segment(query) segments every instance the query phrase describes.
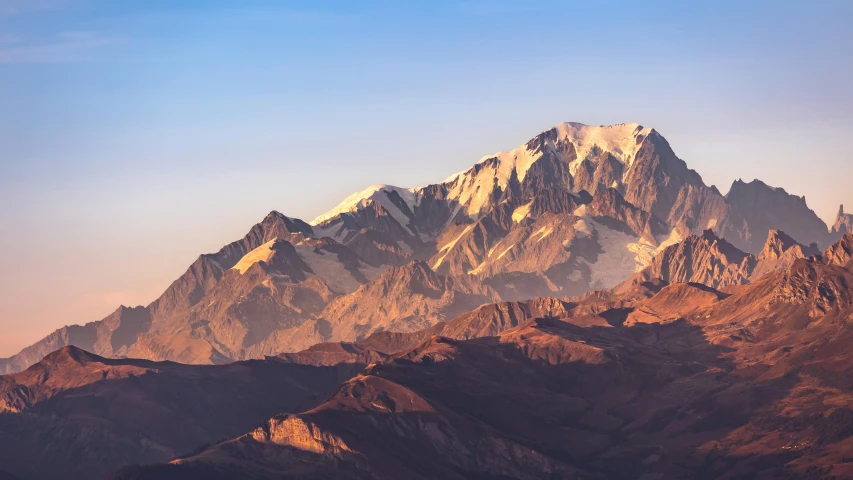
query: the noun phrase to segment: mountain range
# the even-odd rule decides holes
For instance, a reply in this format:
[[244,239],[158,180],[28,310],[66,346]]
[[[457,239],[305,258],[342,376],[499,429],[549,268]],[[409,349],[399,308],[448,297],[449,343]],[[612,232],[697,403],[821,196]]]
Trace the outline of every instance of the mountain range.
[[804,199],[757,181],[736,181],[725,196],[679,159],[658,131],[633,124],[594,127],[569,122],[545,131],[514,150],[484,157],[472,167],[438,184],[409,189],[378,184],[354,195],[309,223],[272,211],[242,239],[224,246],[218,253],[202,255],[157,299],[145,307],[121,307],[99,322],[64,327],[12,357],[0,360],[0,374],[21,371],[53,351],[70,344],[105,357],[126,357],[200,364],[217,364],[300,350],[323,341],[355,341],[379,330],[416,331],[487,303],[545,297],[563,298],[612,287],[649,265],[664,248],[707,228],[745,252],[759,255],[771,230],[781,231],[810,249],[823,248],[849,230],[850,217],[841,212],[832,232],[808,207]]
[[512,151],[490,155],[440,183],[413,189],[376,184],[309,222],[272,211],[241,239],[200,257],[162,295],[147,306],[121,307],[101,321],[64,327],[0,364],[0,478],[112,478],[116,480],[219,478],[414,478],[853,478],[853,388],[850,321],[853,316],[853,217],[841,209],[831,229],[797,196],[759,181],[735,181],[725,196],[689,168],[657,131],[633,123],[599,127],[567,122],[547,130]]
[[321,404],[298,414],[281,413],[241,436],[162,466],[124,468],[112,478],[280,478],[298,474],[305,478],[848,478],[853,474],[851,388],[850,317],[853,295],[849,288],[853,272],[829,253],[795,261],[789,267],[725,292],[696,283],[646,284],[632,291],[588,296],[560,306],[554,315],[537,316],[487,336],[467,340],[431,334],[342,384]]

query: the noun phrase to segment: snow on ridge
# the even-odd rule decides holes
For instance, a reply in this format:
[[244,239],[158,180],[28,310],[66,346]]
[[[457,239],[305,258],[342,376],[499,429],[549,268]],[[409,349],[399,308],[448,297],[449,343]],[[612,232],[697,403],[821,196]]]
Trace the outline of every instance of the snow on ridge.
[[570,166],[570,172],[574,175],[583,160],[587,159],[596,146],[602,150],[610,153],[619,161],[628,167],[632,164],[640,145],[636,138],[643,136],[648,136],[653,129],[643,127],[636,123],[627,123],[605,126],[590,126],[570,122],[557,125],[558,137],[567,139],[574,144],[577,152],[577,158]]
[[[294,245],[297,255],[310,267],[314,274],[322,279],[333,291],[344,294],[353,292],[360,286],[360,282],[346,269],[338,254],[310,247],[300,243]],[[275,254],[272,246],[279,239],[275,238],[252,250],[242,257],[232,269],[239,271],[241,275],[246,273],[251,266],[262,261],[269,262]],[[358,268],[366,278],[373,279],[380,273],[380,269],[359,262]]]
[[271,246],[279,239],[275,238],[252,250],[245,255],[231,268],[239,271],[242,276],[251,266],[261,261],[268,262],[273,257],[274,253]]
[[309,222],[310,226],[316,226],[343,213],[355,212],[365,207],[371,202],[377,203],[387,210],[394,219],[402,226],[414,234],[408,226],[410,219],[389,197],[387,192],[396,192],[412,211],[417,201],[416,194],[416,189],[406,189],[390,185],[377,184],[355,193],[344,199],[339,205]]
[[[441,184],[446,184],[450,183],[454,181],[459,177],[463,175],[468,172],[471,168],[464,170],[463,170],[451,175],[441,182]],[[484,161],[489,157],[485,157],[476,163],[482,163],[482,161]]]
[[[653,129],[644,127],[636,123],[625,123],[609,125],[592,126],[575,122],[564,122],[551,129],[541,132],[539,136],[551,130],[557,130],[557,140],[569,140],[575,147],[579,156],[573,165],[572,175],[576,169],[575,163],[579,164],[583,160],[587,158],[595,146],[614,155],[620,162],[630,166],[639,147],[636,138],[649,135]],[[509,172],[514,166],[521,181],[534,161],[538,159],[540,155],[531,156],[526,143],[508,152],[500,152],[482,157],[476,164],[481,164],[490,159],[497,157],[499,161],[510,160],[512,164],[508,169],[506,177],[498,180],[507,180]],[[468,173],[471,168],[448,178],[444,183],[448,183],[454,180],[460,175]],[[546,142],[550,148],[556,149],[549,137]]]
[[514,210],[512,215],[512,219],[514,223],[518,223],[528,216],[532,206],[533,202],[532,201],[528,203],[519,207]]
[[[543,152],[538,148],[531,150],[526,143],[510,151],[500,152],[482,157],[475,165],[467,170],[449,177],[443,184],[451,188],[448,197],[465,206],[466,213],[472,218],[476,218],[489,200],[496,179],[499,187],[505,187],[514,168],[521,182],[534,163],[542,157]],[[558,125],[551,130],[557,130],[557,141],[567,141],[573,144],[578,154],[577,158],[568,166],[573,176],[581,162],[589,157],[595,147],[610,153],[627,167],[632,164],[640,147],[639,137],[647,136],[652,132],[652,128],[645,128],[636,123],[627,123],[605,126],[590,126],[573,122],[566,122]],[[555,154],[560,155],[551,137],[545,139],[545,147]]]
[[311,227],[315,238],[322,238],[326,237],[331,238],[339,243],[345,243],[344,240],[349,232],[343,225],[337,224],[329,224],[325,225],[315,225]]

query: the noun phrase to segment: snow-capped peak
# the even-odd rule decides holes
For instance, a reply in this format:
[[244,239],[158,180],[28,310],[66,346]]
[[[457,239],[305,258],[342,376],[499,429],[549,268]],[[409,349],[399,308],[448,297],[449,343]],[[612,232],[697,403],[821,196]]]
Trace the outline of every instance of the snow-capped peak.
[[[514,168],[521,182],[532,165],[544,155],[543,148],[562,159],[558,144],[572,143],[578,156],[570,161],[569,170],[574,176],[579,165],[596,149],[607,152],[628,167],[633,163],[644,137],[652,132],[652,128],[645,128],[633,122],[607,126],[590,126],[568,121],[544,132],[536,138],[544,137],[543,144],[526,143],[508,152],[501,152],[481,158],[474,167],[450,176],[441,184],[448,188],[446,199],[456,205],[456,211],[462,210],[472,218],[476,218],[484,209],[492,197],[495,185],[505,188]],[[315,227],[344,213],[354,212],[374,202],[385,208],[400,225],[415,233],[409,226],[410,219],[389,197],[389,193],[396,192],[412,212],[423,189],[417,188],[407,189],[381,184],[375,185],[349,196],[336,207],[312,220],[309,224]]]
[[592,126],[571,122],[557,125],[558,139],[566,139],[574,145],[577,153],[577,159],[570,164],[570,172],[574,175],[581,162],[587,158],[595,147],[610,153],[628,168],[633,162],[641,143],[638,138],[648,136],[653,129],[643,127],[636,123],[628,123],[606,126]]
[[[483,157],[476,166],[448,178],[445,182],[450,188],[448,197],[464,207],[469,216],[476,217],[484,207],[490,198],[496,180],[499,187],[505,187],[514,168],[521,182],[533,164],[542,157],[543,153],[538,146],[532,148],[528,142],[513,150]],[[628,123],[606,126],[591,126],[567,121],[539,135],[544,137],[545,148],[549,149],[553,154],[560,155],[555,142],[568,142],[574,146],[577,156],[569,166],[570,172],[574,175],[582,161],[588,158],[595,147],[610,154],[628,167],[632,164],[640,147],[642,138],[650,134],[652,129],[643,127],[635,123]]]
[[406,189],[390,185],[378,184],[346,197],[339,205],[309,222],[313,226],[317,226],[343,213],[355,212],[373,202],[377,203],[387,210],[394,219],[402,226],[410,230],[408,226],[410,219],[388,195],[395,191],[412,212],[416,202],[415,189]]

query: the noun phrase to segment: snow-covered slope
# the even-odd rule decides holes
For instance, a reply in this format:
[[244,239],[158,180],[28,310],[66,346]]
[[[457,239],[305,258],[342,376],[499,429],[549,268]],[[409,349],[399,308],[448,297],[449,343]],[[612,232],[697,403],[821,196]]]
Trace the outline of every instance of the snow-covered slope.
[[318,225],[343,213],[347,213],[354,212],[365,206],[367,202],[374,202],[378,203],[388,210],[391,214],[402,226],[406,226],[409,221],[409,217],[401,209],[398,203],[392,200],[389,195],[392,192],[397,193],[411,211],[414,207],[415,203],[415,189],[406,189],[389,185],[378,184],[369,187],[362,191],[353,194],[344,199],[341,203],[331,210],[313,219],[309,224],[313,226]]
[[280,240],[274,239],[251,251],[241,258],[231,269],[244,274],[254,265],[260,262],[273,263],[276,258],[286,261],[287,265],[299,269],[305,277],[318,276],[335,293],[344,294],[353,292],[363,283],[378,276],[382,270],[368,265],[346,248],[336,244],[327,245],[315,240],[307,240],[293,245],[283,242],[288,248],[280,248]]
[[275,253],[272,247],[278,238],[275,238],[251,251],[241,258],[231,269],[238,270],[242,275],[253,265],[262,261],[268,263]]
[[656,239],[658,243],[653,244],[646,240],[606,226],[590,217],[587,213],[585,205],[574,212],[579,218],[575,226],[576,230],[585,232],[586,236],[594,236],[602,252],[594,263],[586,262],[590,269],[590,289],[606,289],[613,288],[621,282],[650,265],[655,256],[669,246],[676,244],[682,240],[680,233],[675,229],[668,235],[663,235]]
[[558,138],[570,141],[575,147],[577,154],[576,160],[570,164],[570,173],[575,174],[580,163],[584,160],[589,158],[595,147],[610,153],[619,161],[627,167],[631,166],[636,156],[643,138],[647,136],[652,132],[652,128],[645,128],[635,123],[627,123],[609,126],[589,126],[578,123],[570,122],[557,126]]

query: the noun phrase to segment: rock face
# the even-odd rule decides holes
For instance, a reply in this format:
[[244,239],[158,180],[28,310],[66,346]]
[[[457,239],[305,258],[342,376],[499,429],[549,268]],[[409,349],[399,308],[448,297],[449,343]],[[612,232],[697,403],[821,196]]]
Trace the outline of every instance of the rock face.
[[853,233],[853,215],[845,213],[843,204],[841,205],[834,224],[833,224],[830,235],[833,241],[837,241],[842,236],[847,233]]
[[850,268],[853,264],[853,234],[849,233],[843,235],[839,241],[834,244],[824,252],[821,258],[825,263],[837,265]]
[[121,306],[114,312],[99,322],[92,322],[82,326],[74,325],[61,328],[37,343],[22,350],[19,354],[7,359],[0,359],[0,373],[5,373],[22,371],[37,362],[50,353],[63,347],[72,345],[91,351],[100,351],[109,356],[122,348],[135,341],[135,335],[148,329],[151,323],[149,309],[141,307],[131,308]]
[[277,413],[295,410],[314,396],[325,394],[365,365],[347,364],[319,367],[273,359],[243,362],[220,366],[194,366],[139,360],[107,359],[67,345],[52,353],[25,371],[0,378],[0,463],[4,470],[23,479],[69,478],[74,479],[103,478],[109,471],[130,463],[163,462],[244,432]]
[[352,295],[339,298],[330,303],[323,314],[332,331],[328,339],[338,341],[362,338],[376,331],[412,332],[426,328],[484,304],[497,301],[500,297],[492,289],[470,276],[444,276],[436,273],[424,262],[415,262],[407,265],[392,268],[375,281],[362,287]]
[[[802,245],[825,245],[850,223],[840,214],[833,236],[801,198],[758,182],[736,182],[725,197],[678,157],[660,133],[633,123],[599,127],[566,122],[541,133],[513,150],[488,156],[442,183],[409,189],[379,184],[357,193],[309,223],[272,211],[242,239],[201,257],[157,299],[146,307],[122,308],[101,321],[62,328],[10,358],[0,360],[0,374],[21,371],[62,346],[74,345],[106,357],[137,357],[208,365],[296,351],[324,341],[353,341],[385,328],[411,333],[485,303],[552,297],[565,299],[599,289],[612,288],[651,265],[654,257],[690,235],[709,230],[735,248],[751,255],[761,255],[764,239],[774,231],[784,231]],[[703,260],[653,273],[674,279],[691,279],[717,285],[740,283],[746,273],[720,250],[705,257],[721,256],[720,272],[701,273]],[[785,266],[799,253],[772,260]],[[382,273],[392,271],[401,278],[391,280]],[[389,280],[405,286],[388,289]]]
[[654,279],[659,279],[669,283],[698,283],[714,288],[720,288],[735,285],[742,285],[763,277],[773,272],[786,269],[793,264],[796,260],[819,254],[818,249],[801,245],[783,232],[773,230],[769,232],[764,247],[759,255],[755,256],[741,251],[725,240],[719,238],[710,230],[706,230],[701,236],[691,235],[678,244],[668,247],[655,257],[650,266],[627,281],[624,285],[634,285]]
[[[661,284],[651,289],[587,295],[571,303],[549,303],[563,318],[535,317],[489,337],[460,340],[432,334],[345,382],[322,403],[299,413],[274,416],[259,428],[164,466],[128,467],[114,474],[113,479],[184,478],[346,478],[826,478],[847,478],[853,474],[849,459],[853,429],[853,384],[845,373],[853,367],[851,316],[853,312],[853,270],[836,262],[851,237],[829,249],[825,254],[796,259],[789,265],[728,293],[695,283]],[[505,304],[470,313],[466,318],[494,318],[533,308]],[[776,234],[767,248],[772,251],[785,238]],[[601,324],[590,318],[611,319]]]
[[747,283],[751,273],[756,265],[755,257],[741,251],[726,241],[718,238],[711,230],[707,230],[700,236],[690,236],[680,243],[665,249],[641,275],[646,278],[659,278],[671,283],[701,283],[714,288],[730,285],[738,285]]
[[827,233],[827,225],[807,206],[805,197],[799,197],[787,193],[784,189],[771,187],[758,180],[747,183],[737,180],[732,186],[726,197],[733,214],[743,219],[747,228],[738,233],[725,231],[721,234],[727,238],[732,237],[732,241],[738,240],[745,251],[755,253],[770,230],[781,230],[803,244],[815,243],[827,247],[830,239]]
[[805,246],[798,243],[792,238],[781,231],[771,230],[768,235],[765,245],[761,252],[756,258],[756,266],[750,275],[752,279],[758,279],[774,271],[786,269],[799,259],[817,255],[821,253],[814,245],[809,246]]

